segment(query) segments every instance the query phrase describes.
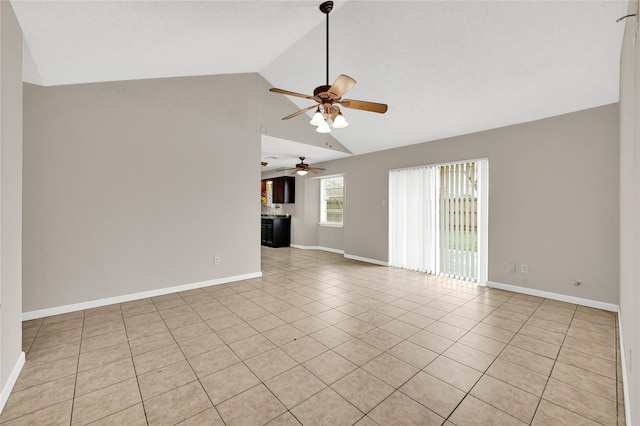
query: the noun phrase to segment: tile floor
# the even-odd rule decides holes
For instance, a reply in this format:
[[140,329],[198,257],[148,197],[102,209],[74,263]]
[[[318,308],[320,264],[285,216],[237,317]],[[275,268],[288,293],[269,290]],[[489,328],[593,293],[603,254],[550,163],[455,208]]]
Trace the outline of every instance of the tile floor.
[[614,313],[477,286],[460,281],[351,261],[332,253],[280,248],[263,248],[263,278],[178,293],[24,322],[23,340],[28,359],[0,419],[3,425],[83,424],[284,425],[467,425],[500,424],[569,425],[624,424],[616,317]]

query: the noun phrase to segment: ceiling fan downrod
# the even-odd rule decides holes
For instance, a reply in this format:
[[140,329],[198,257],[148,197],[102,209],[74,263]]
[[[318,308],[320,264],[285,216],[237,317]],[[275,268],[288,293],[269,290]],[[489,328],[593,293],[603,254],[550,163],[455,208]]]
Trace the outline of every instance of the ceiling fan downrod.
[[329,14],[332,10],[333,6],[333,1],[327,1],[322,3],[319,7],[320,11],[326,15],[326,85],[329,86]]

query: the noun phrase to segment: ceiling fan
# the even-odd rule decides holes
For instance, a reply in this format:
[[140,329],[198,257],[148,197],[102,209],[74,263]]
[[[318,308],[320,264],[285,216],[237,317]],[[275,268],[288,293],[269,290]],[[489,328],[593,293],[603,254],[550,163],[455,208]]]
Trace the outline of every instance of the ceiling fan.
[[348,125],[340,110],[339,105],[349,108],[379,113],[385,113],[389,107],[385,104],[365,101],[346,99],[342,99],[342,96],[349,90],[355,86],[356,81],[352,78],[343,74],[338,77],[332,85],[329,85],[329,14],[333,7],[333,1],[325,1],[319,7],[320,11],[326,15],[326,84],[316,87],[312,96],[276,88],[270,88],[271,92],[313,100],[315,104],[284,117],[283,120],[287,120],[302,114],[316,107],[316,112],[309,123],[317,127],[316,131],[320,133],[328,133],[331,131],[327,122],[328,118],[332,120],[334,128],[344,128]]
[[299,157],[301,161],[300,163],[296,164],[296,168],[291,174],[291,175],[298,174],[303,176],[310,172],[314,174],[318,174],[319,171],[323,171],[326,169],[322,168],[314,167],[309,166],[309,164],[304,163],[305,157]]

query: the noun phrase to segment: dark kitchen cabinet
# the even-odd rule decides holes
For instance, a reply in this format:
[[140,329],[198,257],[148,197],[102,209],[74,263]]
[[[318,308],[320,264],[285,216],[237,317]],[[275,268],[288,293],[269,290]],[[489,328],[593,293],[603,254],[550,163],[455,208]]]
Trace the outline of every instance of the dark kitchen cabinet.
[[286,247],[290,246],[290,227],[291,221],[290,217],[263,217],[261,220],[261,244],[270,247]]
[[272,202],[275,204],[280,204],[295,203],[295,177],[289,176],[284,176],[280,177],[271,179],[272,183]]

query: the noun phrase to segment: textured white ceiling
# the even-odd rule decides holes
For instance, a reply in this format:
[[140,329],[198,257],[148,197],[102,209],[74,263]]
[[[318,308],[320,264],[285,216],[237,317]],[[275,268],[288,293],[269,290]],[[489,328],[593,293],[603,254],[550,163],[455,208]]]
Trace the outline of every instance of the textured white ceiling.
[[[614,22],[626,13],[627,1],[354,1],[337,2],[331,18],[330,81],[345,73],[359,82],[345,97],[387,103],[390,109],[385,115],[343,109],[350,126],[330,133],[355,154],[369,152],[520,123],[611,103],[618,101],[620,48],[624,23]],[[325,83],[324,15],[318,11],[319,1],[143,1],[129,2],[107,1],[12,1],[24,33],[25,41],[24,81],[45,85],[52,85],[162,77],[249,72],[259,72],[275,87],[311,94],[315,87]],[[289,98],[301,108],[310,104],[305,99]],[[309,120],[304,114],[291,120]],[[282,110],[282,117],[296,110]]]
[[300,162],[299,156],[305,156],[305,163],[311,165],[322,162],[350,156],[350,154],[336,150],[310,145],[293,141],[262,135],[261,138],[261,161],[268,163],[267,166],[261,167],[261,171],[266,171],[287,168],[294,169],[296,164]]

